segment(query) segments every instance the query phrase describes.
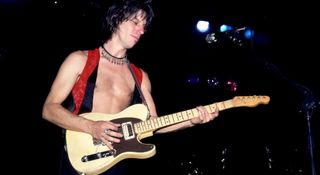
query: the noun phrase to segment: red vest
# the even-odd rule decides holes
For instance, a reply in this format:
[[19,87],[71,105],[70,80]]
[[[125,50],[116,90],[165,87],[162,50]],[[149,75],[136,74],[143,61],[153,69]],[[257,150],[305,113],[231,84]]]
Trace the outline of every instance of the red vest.
[[[96,48],[96,49],[88,51],[88,58],[85,66],[80,77],[74,86],[72,90],[72,94],[73,100],[75,105],[73,113],[76,114],[78,114],[86,91],[87,82],[89,77],[98,65],[100,59],[100,55],[99,48]],[[132,66],[135,76],[136,76],[139,83],[139,86],[141,86],[142,78],[142,74],[141,69],[137,67],[133,64],[130,65]]]

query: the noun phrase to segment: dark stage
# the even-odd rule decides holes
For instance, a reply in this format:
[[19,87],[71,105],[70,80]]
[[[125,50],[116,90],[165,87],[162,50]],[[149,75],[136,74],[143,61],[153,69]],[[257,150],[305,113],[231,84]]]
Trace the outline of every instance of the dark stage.
[[[162,116],[196,107],[230,99],[236,96],[266,95],[270,97],[270,103],[251,107],[235,108],[221,111],[219,117],[210,123],[192,128],[168,134],[156,135],[142,140],[142,142],[156,144],[157,154],[149,159],[129,160],[133,165],[132,170],[135,174],[216,175],[253,174],[258,175],[317,175],[311,169],[307,118],[310,119],[312,135],[314,145],[313,154],[316,173],[319,174],[320,155],[319,140],[320,127],[319,98],[320,90],[317,73],[319,68],[318,60],[319,56],[318,49],[319,33],[313,25],[317,23],[315,5],[310,3],[282,6],[277,3],[269,1],[257,2],[249,5],[238,2],[206,2],[201,0],[196,2],[153,0],[155,18],[149,29],[135,48],[129,51],[129,59],[148,72],[153,88],[152,92],[157,106],[158,115]],[[70,51],[95,47],[99,31],[99,16],[107,0],[57,1],[48,1],[16,0],[12,1],[0,0],[1,33],[0,46],[0,64],[1,68],[3,119],[3,152],[11,158],[4,160],[8,166],[14,167],[12,173],[58,174],[60,152],[63,142],[61,129],[43,120],[41,116],[42,106],[60,64]],[[210,44],[205,41],[205,35],[197,33],[194,28],[195,22],[201,18],[208,19],[219,25],[225,22],[238,27],[252,27],[257,35],[251,40],[244,40],[242,47],[226,39]],[[191,78],[198,80],[192,83],[188,82]]]

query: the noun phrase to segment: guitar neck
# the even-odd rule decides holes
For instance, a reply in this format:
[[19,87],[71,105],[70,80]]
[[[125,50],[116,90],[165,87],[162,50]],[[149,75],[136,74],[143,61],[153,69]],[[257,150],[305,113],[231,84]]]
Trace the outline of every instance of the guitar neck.
[[[135,124],[135,127],[136,133],[141,133],[153,131],[164,127],[183,122],[189,120],[198,116],[199,114],[198,110],[195,108],[191,109],[167,115],[144,121]],[[234,107],[232,100],[227,100],[225,101],[219,102],[204,106],[207,110],[210,113],[214,112],[218,107],[219,111],[220,111]]]
[[[198,116],[199,114],[197,108],[187,110],[167,115],[153,119],[144,121],[134,124],[136,134],[141,133],[153,131],[167,126],[186,121]],[[254,107],[258,105],[259,104],[268,104],[270,100],[270,96],[259,96],[255,95],[253,96],[236,96],[232,99],[214,103],[209,105],[204,106],[209,113],[213,113],[217,108],[220,111],[231,108],[238,107]]]

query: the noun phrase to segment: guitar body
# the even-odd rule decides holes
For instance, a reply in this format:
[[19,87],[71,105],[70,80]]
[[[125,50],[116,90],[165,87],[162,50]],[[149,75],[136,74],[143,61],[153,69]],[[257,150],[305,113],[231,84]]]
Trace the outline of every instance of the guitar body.
[[120,143],[113,143],[114,150],[111,150],[100,141],[95,139],[90,134],[68,130],[66,132],[66,142],[69,159],[72,165],[79,173],[92,174],[98,174],[105,171],[123,159],[133,158],[142,159],[151,157],[156,154],[155,146],[151,144],[144,144],[140,142],[140,140],[154,134],[151,132],[136,134],[133,127],[133,124],[146,120],[148,113],[147,108],[141,104],[137,104],[127,108],[123,111],[117,114],[87,113],[81,114],[82,117],[95,121],[101,121],[99,120],[110,121],[117,123],[121,123],[123,127],[119,130],[125,135],[122,139]]

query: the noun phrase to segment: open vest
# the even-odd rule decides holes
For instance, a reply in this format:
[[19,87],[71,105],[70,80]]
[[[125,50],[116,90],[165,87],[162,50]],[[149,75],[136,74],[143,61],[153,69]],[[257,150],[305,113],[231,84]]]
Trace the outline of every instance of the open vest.
[[[100,58],[100,55],[99,48],[95,48],[97,49],[89,50],[88,53],[88,58],[85,66],[78,80],[74,86],[72,90],[70,103],[68,105],[69,110],[76,114],[87,112],[91,112],[92,109],[93,99],[94,90],[97,76],[97,71]],[[137,67],[133,64],[131,63],[132,68],[140,86],[141,86],[142,78],[142,74],[141,69]],[[133,98],[131,104],[141,103],[142,101],[138,90],[136,86],[135,87]]]

